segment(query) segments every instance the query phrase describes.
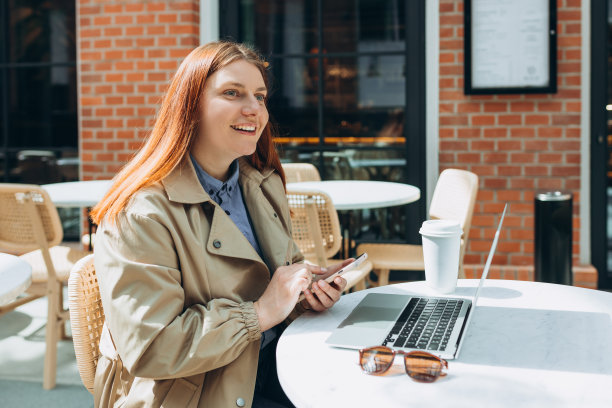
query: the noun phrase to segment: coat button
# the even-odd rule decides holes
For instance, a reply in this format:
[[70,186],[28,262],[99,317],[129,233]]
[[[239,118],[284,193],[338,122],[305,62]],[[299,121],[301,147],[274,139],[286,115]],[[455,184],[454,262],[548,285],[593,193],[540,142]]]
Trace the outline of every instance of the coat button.
[[273,215],[276,219],[278,217],[277,213],[274,213]]
[[221,247],[221,242],[217,239],[216,238],[213,242],[213,246],[218,249],[219,248]]
[[239,407],[243,407],[245,406],[245,402],[243,398],[238,398],[236,401],[236,405]]

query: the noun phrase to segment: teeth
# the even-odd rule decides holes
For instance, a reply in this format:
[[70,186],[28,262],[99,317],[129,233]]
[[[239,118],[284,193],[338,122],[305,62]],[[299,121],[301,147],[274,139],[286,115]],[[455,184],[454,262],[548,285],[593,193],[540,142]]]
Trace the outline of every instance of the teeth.
[[237,130],[240,130],[252,132],[255,131],[255,126],[233,126],[231,127]]

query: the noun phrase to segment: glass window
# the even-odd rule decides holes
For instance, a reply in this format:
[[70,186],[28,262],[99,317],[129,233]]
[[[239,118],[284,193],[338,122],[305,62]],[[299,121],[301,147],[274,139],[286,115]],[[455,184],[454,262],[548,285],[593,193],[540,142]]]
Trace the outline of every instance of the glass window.
[[[0,182],[42,184],[78,180],[78,132],[76,74],[76,49],[75,0],[8,0],[0,2]],[[79,209],[59,209],[65,239],[79,239]]]
[[322,2],[323,27],[323,52],[328,53],[338,52],[399,51],[404,50],[404,43],[405,31],[404,27],[405,13],[404,1],[398,0],[335,0]]
[[316,11],[316,2],[309,0],[241,0],[241,41],[256,44],[260,52],[268,55],[275,54],[303,54],[315,51],[318,39],[316,25],[317,18]]
[[67,62],[76,60],[75,25],[75,0],[8,0],[8,28],[7,32],[8,62]]
[[8,147],[26,147],[30,148],[43,147],[49,148],[76,147],[78,135],[77,121],[76,80],[76,68],[72,66],[30,66],[7,68],[8,84],[8,121],[9,125],[8,142]]
[[324,64],[324,143],[335,145],[375,145],[404,144],[403,124],[405,97],[405,83],[403,71],[404,55],[368,55],[349,58],[330,58]]
[[317,111],[318,97],[318,68],[317,59],[310,58],[270,58],[270,74],[272,81],[272,91],[269,99],[268,108],[272,116],[278,123],[279,137],[276,142],[282,144],[300,145],[309,144],[318,144],[318,115]]
[[[272,119],[279,125],[279,135],[276,139],[282,162],[308,162],[317,166],[323,180],[338,179],[353,179],[403,182],[419,180],[422,196],[426,196],[424,181],[424,109],[407,110],[407,105],[424,107],[425,98],[424,81],[424,0],[235,0],[240,11],[235,20],[223,17],[220,36],[254,44],[270,62],[273,82],[268,107]],[[371,239],[373,233],[377,239],[417,243],[418,237],[416,225],[425,217],[425,207],[422,202],[391,209],[354,212],[353,236]],[[411,38],[405,37],[408,23],[412,33],[422,33]],[[408,120],[410,124],[410,134],[405,124]],[[414,64],[407,67],[407,60]],[[384,220],[387,227],[381,228]]]

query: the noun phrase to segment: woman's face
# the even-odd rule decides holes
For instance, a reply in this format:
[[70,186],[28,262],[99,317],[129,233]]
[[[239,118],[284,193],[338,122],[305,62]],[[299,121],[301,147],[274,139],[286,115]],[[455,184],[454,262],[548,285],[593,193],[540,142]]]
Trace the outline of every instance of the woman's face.
[[207,160],[218,160],[219,164],[231,163],[236,158],[254,153],[256,149],[256,144],[267,122],[269,117],[265,102],[267,91],[263,78],[258,68],[249,62],[242,60],[238,60],[226,66],[207,78],[202,105],[202,122],[201,133],[196,143],[198,150],[206,156]]

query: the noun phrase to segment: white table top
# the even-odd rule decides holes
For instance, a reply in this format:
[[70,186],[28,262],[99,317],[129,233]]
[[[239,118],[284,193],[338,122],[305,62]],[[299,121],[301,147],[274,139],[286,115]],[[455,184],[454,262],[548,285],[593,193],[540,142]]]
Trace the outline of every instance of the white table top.
[[414,186],[400,183],[376,181],[348,180],[335,180],[331,181],[318,181],[291,183],[287,183],[287,189],[293,191],[321,191],[330,196],[336,210],[346,210],[369,209],[388,207],[406,204],[417,201],[420,197],[420,189]]
[[53,203],[58,207],[93,207],[100,201],[111,186],[111,180],[93,180],[91,181],[81,181],[57,183],[42,185],[49,195]]
[[16,256],[3,253],[0,253],[0,306],[9,303],[22,293],[30,286],[32,273],[31,266],[27,262]]
[[[413,382],[405,373],[377,377],[363,374],[358,364],[358,351],[328,347],[325,342],[332,330],[344,319],[368,291],[437,295],[421,281],[370,289],[343,296],[332,309],[320,314],[306,313],[291,324],[280,338],[277,350],[277,364],[280,383],[288,396],[297,407],[437,407],[612,407],[612,293],[567,286],[518,281],[490,280],[485,283],[458,359],[449,361],[448,375],[431,384]],[[472,297],[479,280],[460,280],[453,297]],[[395,364],[403,365],[403,360],[397,356]]]

